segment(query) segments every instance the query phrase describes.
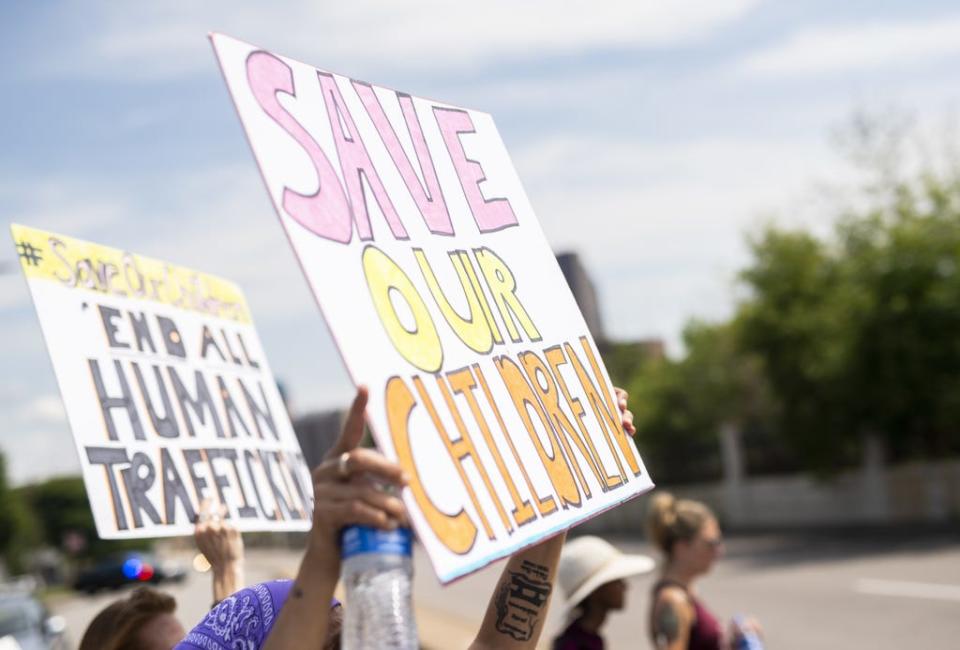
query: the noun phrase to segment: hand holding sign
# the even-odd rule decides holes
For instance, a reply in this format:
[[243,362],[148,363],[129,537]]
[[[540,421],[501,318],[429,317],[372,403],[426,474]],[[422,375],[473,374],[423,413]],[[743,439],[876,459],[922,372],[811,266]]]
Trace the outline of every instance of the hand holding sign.
[[242,535],[225,517],[228,509],[222,504],[215,504],[207,498],[201,504],[198,515],[198,519],[194,533],[194,539],[198,549],[210,565],[213,576],[213,599],[216,604],[245,585],[244,563],[244,545]]
[[623,389],[618,387],[614,387],[618,408],[621,414],[622,425],[625,432],[632,436],[636,434],[636,428],[633,422],[634,418],[632,411],[628,410],[628,393]]
[[384,488],[403,488],[408,480],[401,467],[373,449],[357,448],[363,436],[364,414],[368,399],[368,390],[362,386],[358,390],[339,438],[327,455],[326,460],[312,472],[315,501],[311,543],[316,543],[325,550],[335,552],[339,557],[339,534],[342,528],[351,525],[363,525],[392,530],[400,525],[409,525],[403,502]]

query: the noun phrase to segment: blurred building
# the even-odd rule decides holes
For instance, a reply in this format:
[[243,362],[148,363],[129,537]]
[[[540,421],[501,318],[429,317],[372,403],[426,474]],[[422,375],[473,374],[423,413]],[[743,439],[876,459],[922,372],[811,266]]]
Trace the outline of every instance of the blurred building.
[[665,355],[665,345],[662,339],[657,338],[628,341],[613,341],[607,338],[603,326],[600,301],[594,285],[578,254],[574,252],[561,252],[556,255],[557,261],[601,354],[609,365],[611,355],[616,357],[615,365],[619,366],[628,365],[623,368],[607,368],[616,375],[616,370],[633,371],[633,364],[622,364],[623,359],[633,359],[637,364],[648,359],[662,359]]
[[325,454],[333,445],[339,434],[345,414],[345,410],[329,410],[296,417],[291,420],[307,465],[311,469],[319,465]]
[[577,253],[573,252],[562,252],[555,255],[561,270],[582,313],[591,334],[598,343],[605,339],[599,301],[595,288]]

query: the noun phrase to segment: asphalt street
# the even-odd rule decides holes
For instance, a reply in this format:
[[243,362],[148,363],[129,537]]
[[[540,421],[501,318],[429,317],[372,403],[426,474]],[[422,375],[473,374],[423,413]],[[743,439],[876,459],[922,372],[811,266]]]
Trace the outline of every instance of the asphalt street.
[[[726,619],[739,612],[755,616],[764,626],[768,650],[824,648],[876,650],[914,648],[960,648],[960,534],[943,532],[922,534],[900,530],[738,537],[727,540],[727,554],[712,573],[701,581],[700,596],[718,615]],[[444,588],[434,579],[426,557],[419,548],[415,559],[417,616],[424,646],[436,650],[466,647],[477,627],[502,565],[496,565]],[[630,579],[627,609],[610,617],[605,629],[609,649],[651,648],[647,635],[647,611],[653,575]],[[89,619],[117,593],[65,596],[53,600],[52,608],[67,619],[70,638],[75,645]],[[210,603],[209,576],[192,572],[184,583],[168,587],[179,603],[178,615],[187,627],[198,621]],[[300,554],[287,550],[250,549],[246,560],[250,582],[294,575]],[[563,623],[557,600],[546,622],[543,647]],[[649,546],[623,539],[610,539],[626,552],[651,553]],[[172,554],[187,562],[191,554],[185,550]]]

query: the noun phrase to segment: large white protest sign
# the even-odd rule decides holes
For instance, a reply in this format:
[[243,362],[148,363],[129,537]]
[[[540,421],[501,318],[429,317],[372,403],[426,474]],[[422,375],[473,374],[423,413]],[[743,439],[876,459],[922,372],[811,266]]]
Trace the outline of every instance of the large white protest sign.
[[223,503],[232,522],[241,530],[306,530],[311,526],[312,484],[286,410],[262,350],[243,295],[234,285],[221,279],[126,252],[14,224],[11,230],[50,354],[80,459],[85,483],[99,535],[108,539],[190,534],[202,499]]
[[449,581],[613,506],[652,487],[631,439],[624,433],[610,382],[594,343],[548,245],[490,115],[396,92],[319,70],[222,35],[211,37],[231,94],[279,216],[354,381],[371,387],[368,419],[380,450],[406,467],[412,483],[403,496],[440,580]]

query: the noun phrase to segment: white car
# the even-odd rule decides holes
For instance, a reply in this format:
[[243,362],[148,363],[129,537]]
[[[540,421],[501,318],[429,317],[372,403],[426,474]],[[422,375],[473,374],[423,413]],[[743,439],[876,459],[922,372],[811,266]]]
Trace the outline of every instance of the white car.
[[65,620],[59,616],[51,616],[43,605],[27,591],[0,591],[0,650],[65,650],[67,646],[64,638]]

